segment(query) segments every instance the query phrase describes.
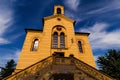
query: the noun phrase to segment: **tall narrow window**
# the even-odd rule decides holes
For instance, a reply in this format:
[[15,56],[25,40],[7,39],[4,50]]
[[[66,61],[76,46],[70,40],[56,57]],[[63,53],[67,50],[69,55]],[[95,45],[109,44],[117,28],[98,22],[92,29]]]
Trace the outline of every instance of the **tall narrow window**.
[[65,48],[65,36],[63,32],[60,34],[60,48]]
[[61,14],[61,9],[59,8],[57,8],[57,14]]
[[81,41],[78,41],[78,44],[79,50],[82,54],[83,52],[82,45]]
[[39,43],[38,39],[35,39],[33,44],[32,51],[37,51],[38,47],[38,43]]
[[58,33],[56,32],[54,32],[53,37],[53,43],[52,47],[54,48],[58,48]]

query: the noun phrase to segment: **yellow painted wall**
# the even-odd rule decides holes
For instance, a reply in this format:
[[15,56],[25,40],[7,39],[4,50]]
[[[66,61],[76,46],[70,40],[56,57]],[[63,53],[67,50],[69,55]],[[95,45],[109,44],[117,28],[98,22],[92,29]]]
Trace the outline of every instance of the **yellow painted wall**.
[[76,55],[77,58],[90,65],[96,68],[96,64],[95,63],[94,58],[90,44],[88,37],[88,35],[86,34],[76,34],[75,37],[76,37],[76,41],[81,41],[82,43],[83,53],[80,53],[78,50],[78,58]]
[[[94,67],[96,67],[94,60],[94,59],[90,45],[88,38],[88,35],[86,34],[75,34],[74,29],[74,20],[70,19],[66,17],[62,14],[58,14],[60,15],[55,15],[44,18],[44,24],[43,22],[44,26],[43,31],[31,30],[27,30],[27,32],[23,47],[21,52],[20,57],[18,61],[17,68],[16,66],[16,71],[22,69],[26,68],[27,67],[38,61],[43,59],[51,55],[55,52],[64,52],[65,56],[66,57],[67,57],[71,54],[72,54],[77,58]],[[56,49],[52,48],[51,43],[52,45],[52,39],[53,29],[56,25],[60,25],[64,27],[65,29],[66,30],[62,32],[65,32],[65,37],[66,35],[65,42],[65,48],[63,49],[59,49],[61,48]],[[34,39],[37,39],[35,38],[39,39],[39,44],[38,49],[35,53],[35,51],[31,51],[32,46]],[[83,53],[80,53],[78,48],[78,44],[77,43],[79,39],[82,43],[83,49]],[[62,9],[63,10],[63,6]],[[55,10],[54,12],[56,12]],[[65,11],[61,11],[63,12]],[[56,11],[56,8],[55,9]]]

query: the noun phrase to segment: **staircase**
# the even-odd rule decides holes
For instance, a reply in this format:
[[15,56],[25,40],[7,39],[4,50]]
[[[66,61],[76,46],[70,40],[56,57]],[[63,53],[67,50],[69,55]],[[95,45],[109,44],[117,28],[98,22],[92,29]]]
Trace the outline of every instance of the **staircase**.
[[54,80],[54,76],[52,76],[56,74],[58,75],[62,73],[67,74],[69,73],[74,74],[74,80],[114,80],[114,79],[103,73],[94,68],[83,62],[79,60],[74,57],[57,57],[52,56],[48,57],[28,67],[14,74],[9,76],[2,80]]

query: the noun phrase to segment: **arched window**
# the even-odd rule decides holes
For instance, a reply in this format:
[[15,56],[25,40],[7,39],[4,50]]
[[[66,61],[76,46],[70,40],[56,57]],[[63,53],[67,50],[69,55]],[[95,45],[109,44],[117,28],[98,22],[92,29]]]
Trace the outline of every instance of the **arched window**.
[[54,48],[58,48],[58,33],[56,32],[54,32],[53,37],[53,43],[52,47]]
[[78,41],[78,44],[79,50],[82,54],[83,52],[82,45],[81,41]]
[[60,48],[65,48],[65,36],[63,32],[60,34]]
[[61,14],[61,9],[59,8],[57,8],[57,14]]
[[38,47],[39,41],[38,39],[35,39],[33,43],[32,50],[33,51],[37,51]]

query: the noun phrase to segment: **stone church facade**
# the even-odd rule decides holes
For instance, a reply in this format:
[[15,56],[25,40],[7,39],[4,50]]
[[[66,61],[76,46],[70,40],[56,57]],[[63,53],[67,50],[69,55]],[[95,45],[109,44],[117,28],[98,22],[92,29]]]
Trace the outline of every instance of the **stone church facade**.
[[92,50],[90,46],[90,41],[89,43],[88,37],[90,33],[84,32],[76,32],[74,31],[74,27],[75,21],[65,16],[64,15],[64,7],[59,5],[55,5],[57,6],[54,6],[54,12],[52,16],[44,17],[43,22],[43,30],[30,29],[26,29],[26,36],[21,53],[19,58],[18,63],[14,72],[12,75],[4,79],[5,80],[113,80],[112,78],[97,70],[96,67],[96,66],[92,52]]

